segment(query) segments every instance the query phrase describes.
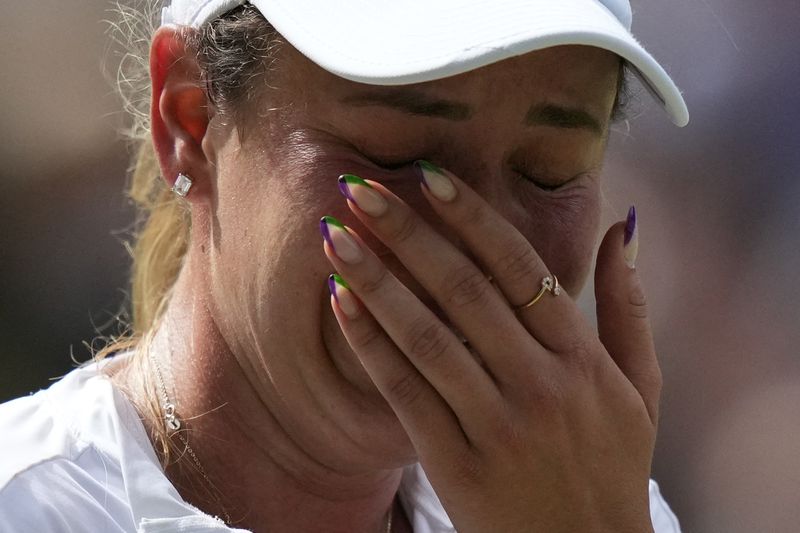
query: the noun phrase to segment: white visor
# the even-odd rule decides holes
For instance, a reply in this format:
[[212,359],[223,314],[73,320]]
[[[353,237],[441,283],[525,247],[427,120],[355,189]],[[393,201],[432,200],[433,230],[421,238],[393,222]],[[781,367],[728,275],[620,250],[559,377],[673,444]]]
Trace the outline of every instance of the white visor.
[[[679,90],[666,72],[630,33],[632,17],[629,0],[250,0],[283,37],[308,58],[323,68],[346,79],[372,85],[400,85],[429,81],[460,74],[508,58],[540,49],[562,45],[586,45],[606,49],[624,58],[648,90],[665,109],[674,124],[685,127],[689,119],[687,107]],[[199,27],[248,0],[174,0],[162,12],[162,23]]]

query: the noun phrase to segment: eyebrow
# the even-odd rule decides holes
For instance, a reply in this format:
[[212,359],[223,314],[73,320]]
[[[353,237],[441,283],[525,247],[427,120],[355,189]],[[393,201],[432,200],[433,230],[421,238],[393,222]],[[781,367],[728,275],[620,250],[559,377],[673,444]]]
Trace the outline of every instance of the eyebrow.
[[598,135],[602,135],[604,131],[604,125],[596,118],[585,110],[572,107],[565,107],[552,104],[540,104],[531,106],[525,116],[524,123],[531,126],[541,125],[571,129],[586,129]]
[[342,103],[360,107],[375,105],[389,107],[408,114],[440,118],[456,121],[464,121],[470,119],[474,113],[469,105],[463,103],[447,100],[433,98],[421,91],[413,89],[391,89],[379,91],[368,91],[348,96],[342,99]]
[[[455,101],[435,98],[420,90],[408,88],[392,88],[378,91],[368,91],[346,96],[339,101],[348,105],[359,107],[376,106],[387,107],[411,115],[445,119],[455,121],[467,121],[474,115],[473,108],[467,104]],[[522,122],[527,126],[547,126],[566,129],[585,129],[602,136],[605,129],[603,123],[585,110],[574,107],[567,107],[549,103],[531,105]]]

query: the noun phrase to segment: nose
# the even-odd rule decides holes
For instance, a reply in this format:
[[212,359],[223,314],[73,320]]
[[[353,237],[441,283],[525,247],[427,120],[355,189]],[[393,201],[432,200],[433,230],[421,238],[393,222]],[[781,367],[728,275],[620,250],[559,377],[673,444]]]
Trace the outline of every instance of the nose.
[[[438,161],[431,161],[456,175],[464,184],[472,189],[488,204],[490,208],[501,216],[509,220],[511,215],[509,199],[510,192],[508,176],[504,174],[500,158],[495,158],[493,163],[488,157],[479,155],[473,150],[472,155],[455,158],[442,158]],[[480,268],[485,269],[458,234],[456,229],[445,224],[429,205],[422,212],[422,216],[432,224],[434,228],[452,243],[474,263]]]
[[478,195],[495,212],[513,224],[518,221],[514,217],[519,215],[519,210],[515,208],[513,181],[510,176],[506,154],[498,147],[494,148],[490,143],[485,142],[480,145],[471,145],[464,148],[460,157],[446,158],[440,165],[454,174]]

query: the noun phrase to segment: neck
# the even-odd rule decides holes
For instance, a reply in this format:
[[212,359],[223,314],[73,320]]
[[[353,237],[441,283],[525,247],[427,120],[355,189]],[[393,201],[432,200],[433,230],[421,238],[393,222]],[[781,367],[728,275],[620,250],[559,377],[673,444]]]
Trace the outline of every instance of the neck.
[[[186,282],[179,279],[158,330],[149,344],[137,355],[155,358],[163,376],[168,396],[182,424],[181,433],[203,469],[198,469],[190,453],[183,453],[185,446],[174,434],[170,437],[178,452],[165,472],[183,498],[209,514],[230,518],[232,526],[258,531],[279,531],[377,533],[386,531],[388,513],[392,508],[402,471],[396,468],[352,470],[349,466],[356,458],[343,458],[342,467],[318,460],[291,434],[259,393],[223,339],[205,302],[191,291],[184,290]],[[135,405],[145,405],[156,398],[162,404],[162,391],[154,366],[144,359],[140,368],[149,370],[147,378],[123,371],[113,378],[132,394]],[[392,531],[411,531],[402,512],[394,514]],[[164,420],[149,420],[144,418],[150,434],[164,428]],[[150,381],[150,388],[135,384]]]

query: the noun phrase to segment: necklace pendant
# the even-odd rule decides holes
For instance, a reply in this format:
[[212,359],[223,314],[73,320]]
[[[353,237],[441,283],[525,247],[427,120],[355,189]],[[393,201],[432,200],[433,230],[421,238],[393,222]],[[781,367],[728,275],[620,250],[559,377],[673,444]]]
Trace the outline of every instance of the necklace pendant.
[[176,417],[172,416],[165,416],[165,418],[166,424],[168,428],[174,431],[176,431],[181,428],[181,424],[180,422]]
[[175,408],[174,404],[170,403],[166,403],[163,407],[164,411],[164,419],[166,424],[169,429],[176,431],[181,428],[181,423],[179,419],[175,416]]

